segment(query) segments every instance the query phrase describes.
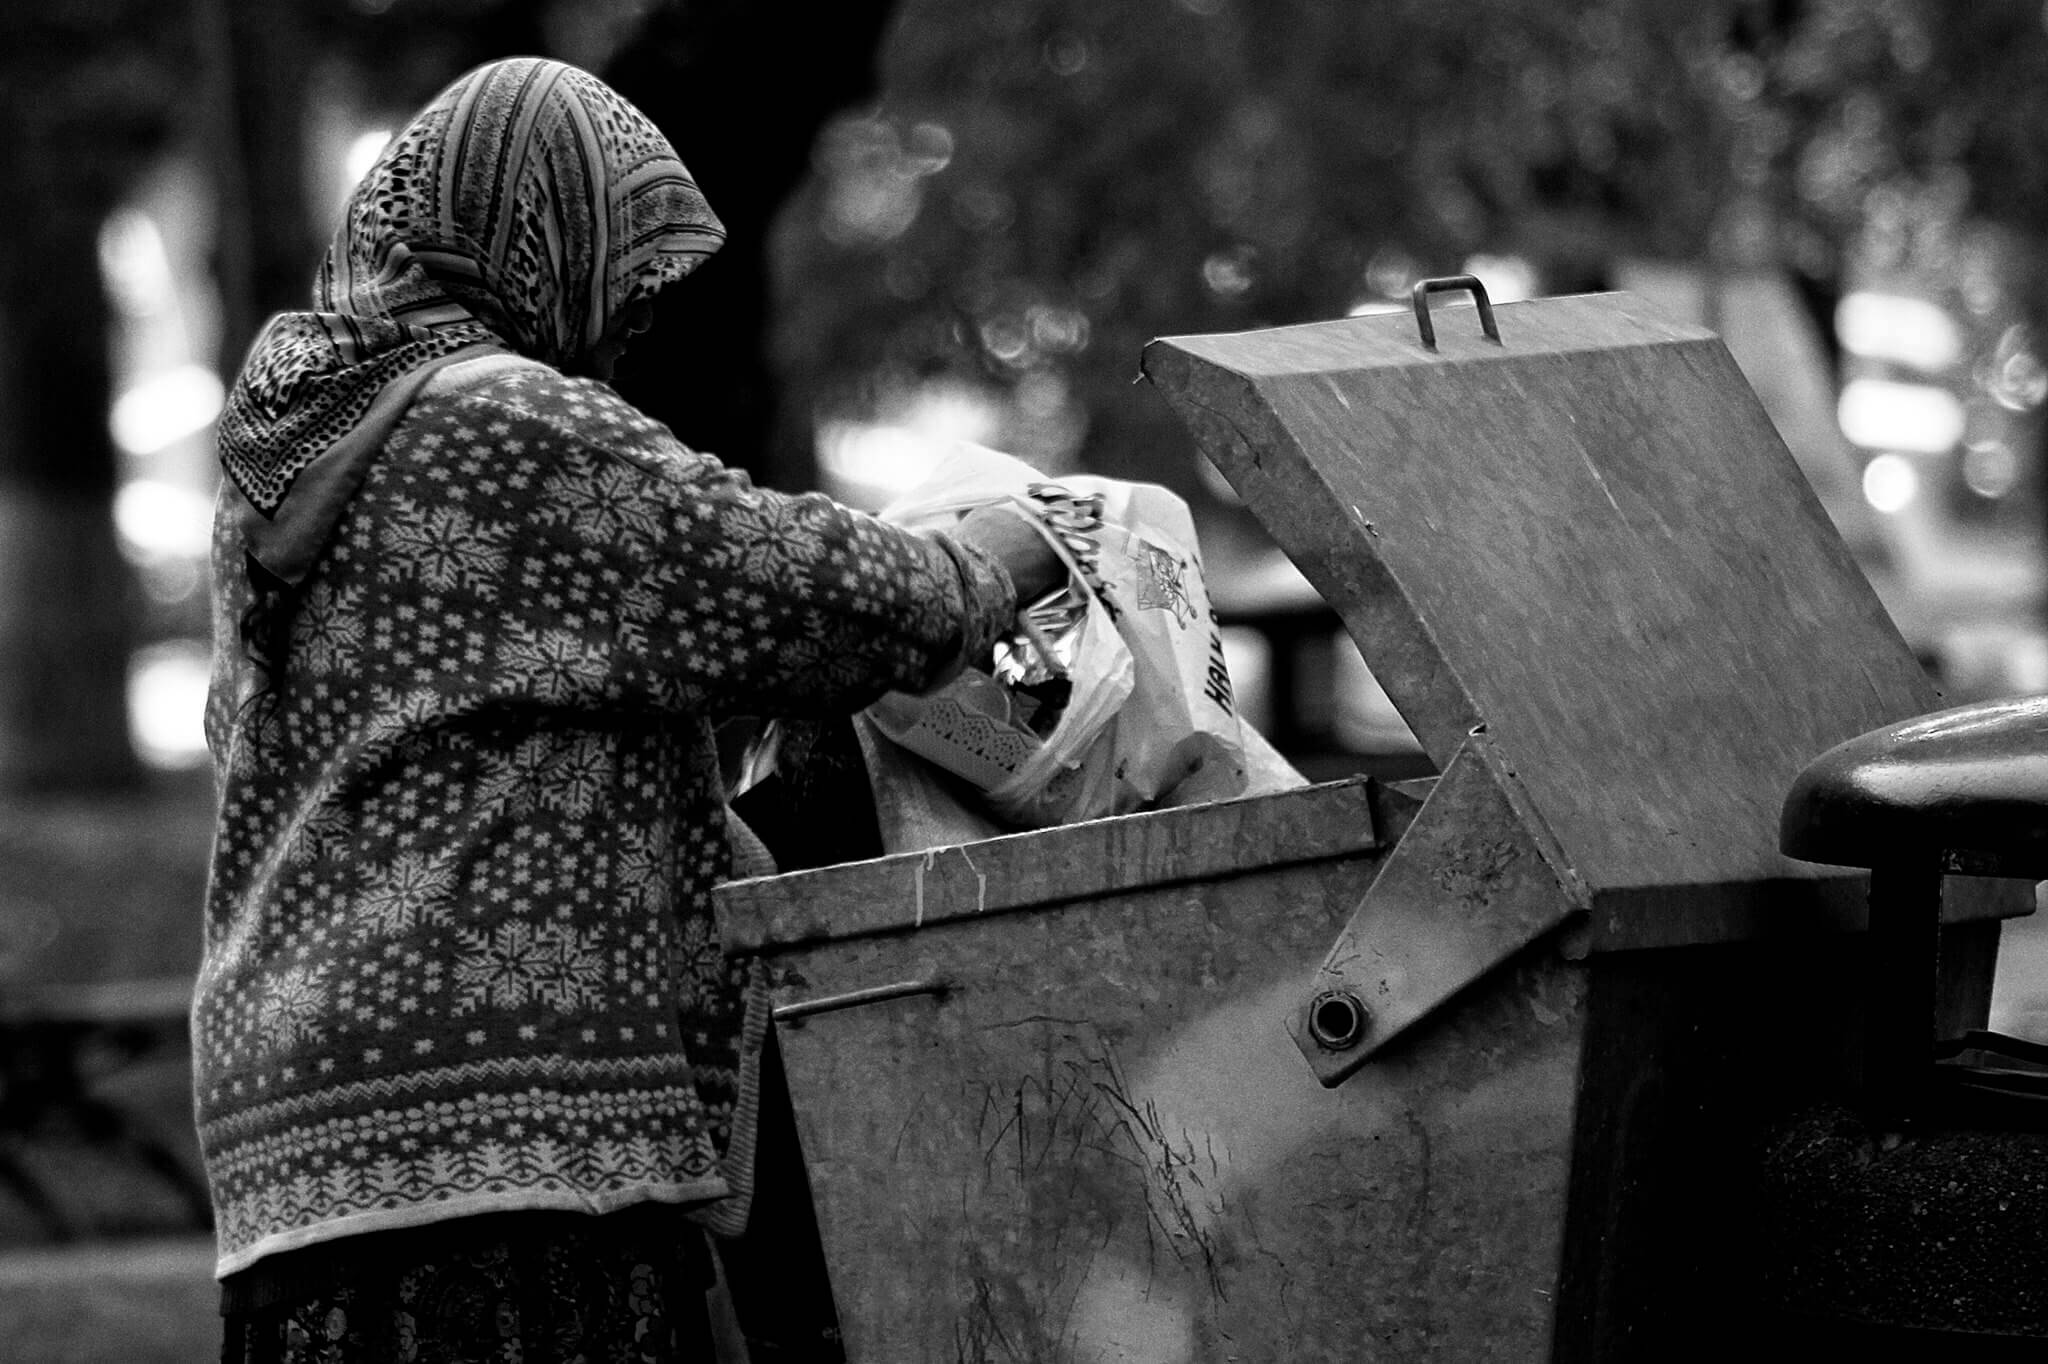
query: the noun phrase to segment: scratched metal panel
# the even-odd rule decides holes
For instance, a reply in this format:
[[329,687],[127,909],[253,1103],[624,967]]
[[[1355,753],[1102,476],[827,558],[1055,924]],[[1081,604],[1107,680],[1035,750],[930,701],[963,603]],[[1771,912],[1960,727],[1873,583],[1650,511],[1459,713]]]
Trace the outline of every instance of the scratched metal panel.
[[770,946],[782,949],[817,939],[851,937],[1109,895],[1124,889],[1214,878],[1367,851],[1393,841],[1376,828],[1391,810],[1413,803],[1390,798],[1364,777],[1253,797],[1121,816],[723,885],[715,893],[723,946],[746,955]]
[[1582,970],[1541,949],[1494,974],[1336,1090],[1323,1089],[1292,1047],[1285,1022],[1343,919],[1372,878],[1376,855],[1363,855],[797,948],[771,957],[779,1004],[897,981],[946,978],[955,988],[812,1017],[783,1031],[784,1054],[849,1356],[857,1364],[1030,1360],[1281,1364],[1410,1357],[1543,1359],[1549,1350],[1584,1010]]
[[1592,894],[1602,946],[1724,939],[1754,930],[1742,911],[1819,874],[1776,850],[1777,803],[1802,765],[1843,738],[1933,707],[1936,697],[1721,343],[1708,332],[1668,321],[1631,296],[1613,294],[1514,303],[1497,309],[1499,343],[1483,338],[1468,309],[1441,313],[1434,350],[1420,344],[1414,319],[1397,313],[1232,335],[1167,338],[1146,348],[1144,368],[1279,544],[1337,610],[1412,728],[1441,769],[1472,728],[1484,723]]

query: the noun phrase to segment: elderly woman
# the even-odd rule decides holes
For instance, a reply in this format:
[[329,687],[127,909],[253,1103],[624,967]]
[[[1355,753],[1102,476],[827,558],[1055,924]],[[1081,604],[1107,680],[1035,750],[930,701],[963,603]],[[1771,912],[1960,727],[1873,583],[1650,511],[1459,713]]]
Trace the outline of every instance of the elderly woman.
[[312,310],[275,317],[253,346],[221,424],[224,483],[215,536],[216,661],[207,730],[219,771],[218,822],[194,1024],[198,1123],[215,1205],[229,1360],[646,1360],[703,1357],[707,1259],[700,1227],[732,1233],[746,1218],[762,998],[717,950],[707,892],[729,869],[726,814],[710,722],[724,714],[846,714],[890,688],[922,689],[977,655],[1058,568],[1029,526],[1008,512],[978,513],[952,537],[908,535],[821,498],[762,492],[623,402],[604,382],[656,295],[720,245],[720,225],[661,133],[613,91],[574,67],[527,58],[481,67],[450,86],[395,139],[358,188],[316,277]]

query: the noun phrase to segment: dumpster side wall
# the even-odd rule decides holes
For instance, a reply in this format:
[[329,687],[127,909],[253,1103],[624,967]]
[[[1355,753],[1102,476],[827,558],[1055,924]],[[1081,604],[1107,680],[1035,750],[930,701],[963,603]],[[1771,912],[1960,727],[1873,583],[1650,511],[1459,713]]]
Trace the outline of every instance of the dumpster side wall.
[[850,1361],[1349,1361],[1429,1357],[1543,1359],[1549,1351],[1585,1010],[1583,968],[1540,946],[1505,966],[1337,1090],[1321,1088],[1296,1052],[1287,1027],[1310,970],[1370,879],[1377,859],[1364,855],[795,950],[771,958],[782,1001],[902,979],[946,977],[956,988],[813,1017],[783,1032],[782,1046]]

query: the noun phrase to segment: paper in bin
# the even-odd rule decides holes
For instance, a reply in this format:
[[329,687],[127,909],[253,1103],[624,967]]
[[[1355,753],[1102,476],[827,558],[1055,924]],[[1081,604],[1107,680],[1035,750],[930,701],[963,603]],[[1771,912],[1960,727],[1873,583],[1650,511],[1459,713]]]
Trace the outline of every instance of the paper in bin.
[[885,737],[985,790],[1010,781],[1044,742],[1023,720],[1011,691],[980,670],[968,669],[943,688],[917,698],[891,692],[866,712]]

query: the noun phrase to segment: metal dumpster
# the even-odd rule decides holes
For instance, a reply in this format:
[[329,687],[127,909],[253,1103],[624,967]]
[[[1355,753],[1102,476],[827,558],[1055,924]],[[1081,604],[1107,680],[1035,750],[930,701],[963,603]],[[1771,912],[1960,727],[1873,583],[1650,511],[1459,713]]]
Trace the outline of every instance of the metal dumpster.
[[[728,948],[767,959],[775,984],[783,1056],[847,1357],[861,1364],[925,1361],[1295,1361],[1681,1358],[1742,1344],[1755,1260],[1755,1145],[1775,1115],[1854,1080],[1863,876],[1788,861],[1775,848],[1778,803],[1806,759],[1841,740],[1938,703],[1720,342],[1618,293],[1489,307],[1472,280],[1476,308],[1428,308],[1444,281],[1417,289],[1415,313],[1152,343],[1143,368],[1255,514],[1343,620],[1440,775],[1394,786],[1365,779],[1011,836],[730,885],[717,898]],[[1984,1020],[1999,919],[2030,907],[2006,882],[1962,883],[1948,895],[1944,1006],[1958,1027]]]

